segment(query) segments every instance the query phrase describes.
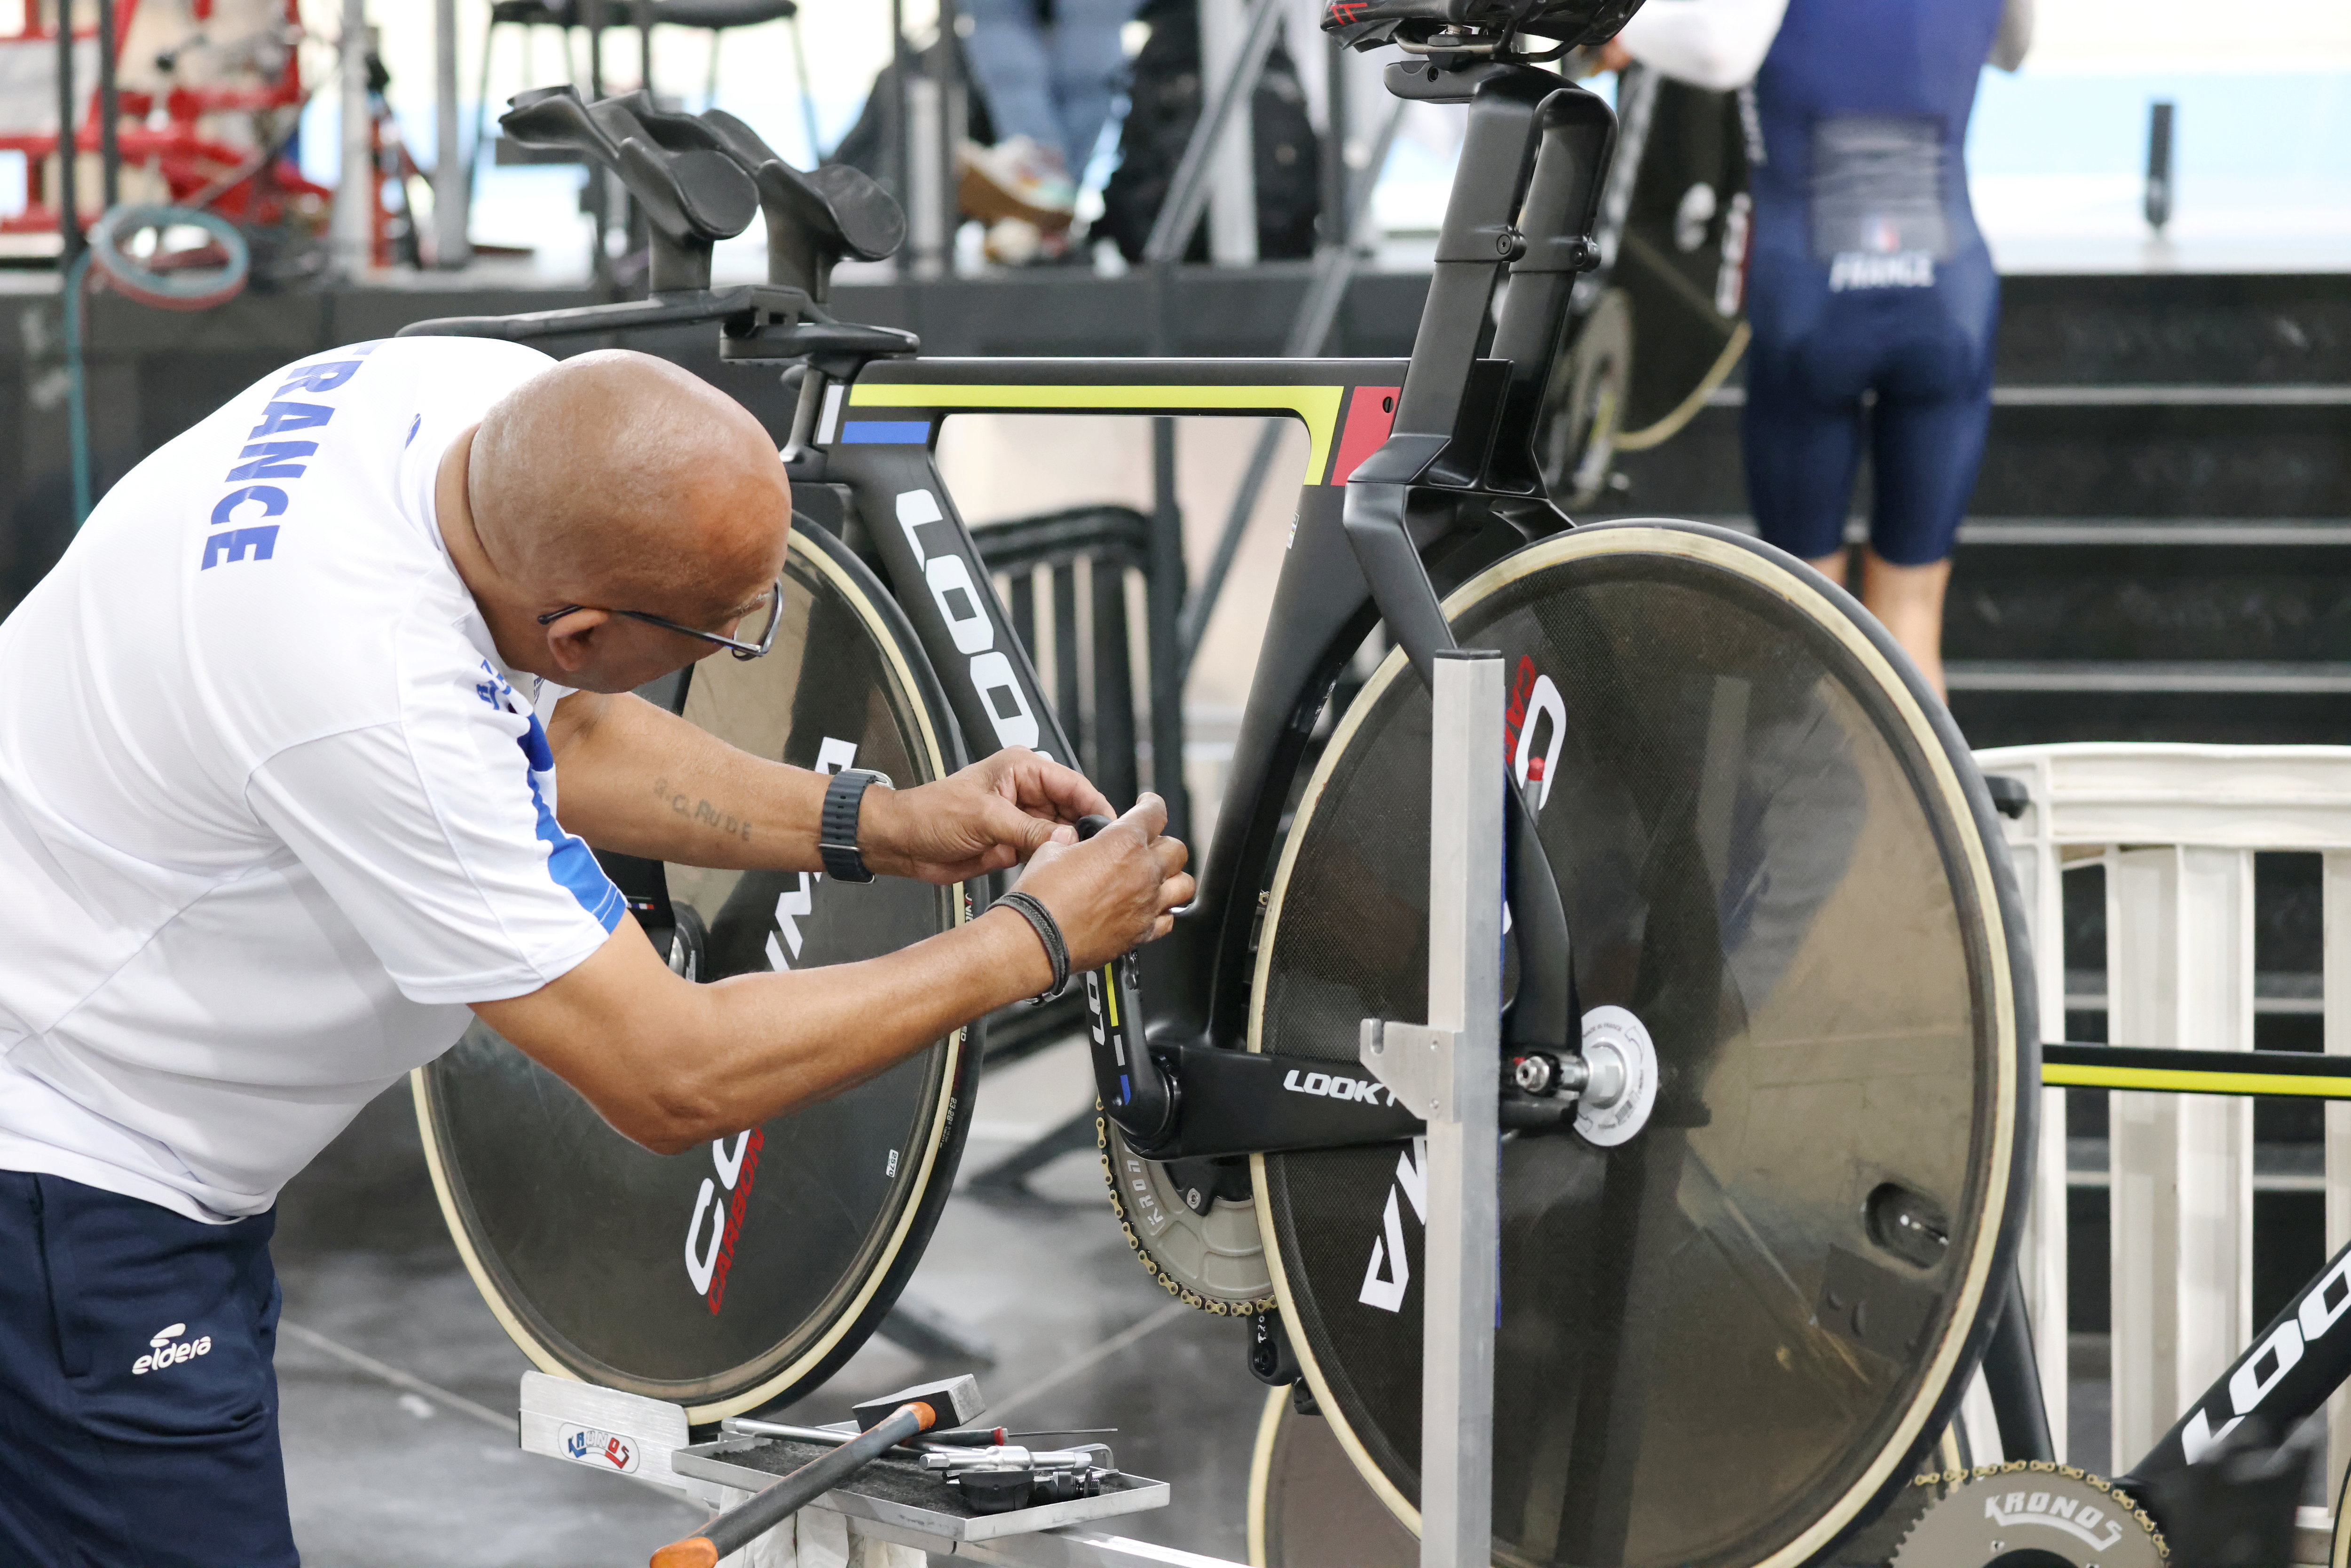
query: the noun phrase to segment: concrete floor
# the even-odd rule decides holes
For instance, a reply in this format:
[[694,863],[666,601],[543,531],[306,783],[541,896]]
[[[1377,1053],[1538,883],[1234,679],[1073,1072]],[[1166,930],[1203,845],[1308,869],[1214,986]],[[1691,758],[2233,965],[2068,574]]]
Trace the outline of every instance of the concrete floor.
[[[528,1364],[479,1298],[441,1226],[404,1086],[378,1101],[284,1197],[276,1253],[287,1299],[279,1362],[287,1462],[297,1537],[309,1568],[624,1568],[699,1523],[704,1513],[666,1491],[521,1453],[512,1439],[517,1379]],[[993,1416],[1019,1428],[1113,1427],[1122,1465],[1172,1483],[1172,1507],[1119,1521],[1117,1532],[1215,1557],[1244,1560],[1249,1459],[1264,1391],[1243,1369],[1241,1326],[1176,1305],[1146,1280],[1112,1221],[1091,1149],[1043,1168],[1021,1198],[956,1192],[907,1296],[952,1315],[992,1342],[996,1364],[977,1369]],[[962,1175],[967,1178],[1091,1103],[1082,1051],[1076,1040],[992,1074],[984,1082]],[[790,1419],[841,1420],[853,1402],[961,1365],[926,1362],[878,1337]],[[2104,1380],[2075,1379],[2071,1400],[2074,1461],[2104,1469],[2107,1399]],[[2081,1337],[2074,1366],[2103,1367],[2104,1340]]]
[[[285,1196],[276,1253],[287,1300],[278,1363],[287,1462],[296,1533],[308,1568],[624,1568],[705,1517],[669,1492],[520,1453],[512,1437],[517,1379],[528,1364],[479,1298],[440,1224],[403,1085],[378,1102]],[[980,1331],[994,1343],[996,1365],[977,1370],[993,1413],[1018,1427],[1112,1427],[1122,1466],[1173,1483],[1172,1507],[1121,1521],[1119,1533],[1214,1556],[1243,1558],[1249,1457],[1264,1391],[1245,1372],[1240,1325],[1173,1304],[1140,1270],[1112,1219],[1091,1150],[1040,1171],[1026,1199],[956,1195],[907,1293]],[[1091,1101],[1080,1051],[1055,1050],[991,1076],[983,1088],[964,1173],[976,1172]],[[956,1365],[927,1363],[877,1339],[791,1418],[844,1419],[851,1404]]]

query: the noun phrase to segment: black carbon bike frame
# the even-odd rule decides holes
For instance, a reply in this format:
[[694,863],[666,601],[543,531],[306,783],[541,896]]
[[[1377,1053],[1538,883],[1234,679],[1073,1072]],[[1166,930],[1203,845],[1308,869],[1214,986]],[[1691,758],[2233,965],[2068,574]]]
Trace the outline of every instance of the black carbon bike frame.
[[[1571,523],[1545,497],[1531,443],[1552,364],[1564,338],[1575,277],[1599,261],[1592,233],[1614,138],[1614,115],[1595,95],[1524,65],[1411,63],[1390,68],[1390,86],[1406,96],[1469,104],[1468,132],[1410,361],[901,361],[872,363],[846,388],[816,391],[815,444],[794,476],[847,486],[865,538],[935,663],[964,734],[1072,757],[1000,607],[976,587],[987,574],[942,486],[929,449],[941,422],[955,411],[1294,414],[1309,428],[1309,466],[1235,755],[1218,834],[1171,937],[1089,979],[1098,1082],[1107,1112],[1139,1154],[1172,1161],[1395,1140],[1420,1127],[1364,1070],[1350,1097],[1281,1093],[1282,1077],[1296,1067],[1347,1077],[1344,1068],[1244,1051],[1251,943],[1286,794],[1338,670],[1378,621],[1426,674],[1436,651],[1452,645],[1430,573],[1462,575]],[[1565,920],[1550,868],[1530,832],[1513,832],[1512,894],[1527,963],[1505,1040],[1514,1048],[1576,1053]],[[1557,1106],[1523,1103],[1521,1125],[1561,1119]],[[1489,308],[1506,276],[1510,288],[1488,339]]]
[[[973,755],[1017,743],[1073,763],[1078,759],[933,458],[940,426],[956,413],[1290,416],[1308,428],[1309,461],[1211,851],[1171,936],[1088,977],[1097,1082],[1106,1111],[1138,1155],[1195,1168],[1181,1178],[1206,1186],[1236,1155],[1402,1141],[1422,1128],[1364,1071],[1347,1097],[1281,1092],[1291,1069],[1350,1077],[1332,1062],[1243,1050],[1259,909],[1290,788],[1340,669],[1378,623],[1427,679],[1435,653],[1451,645],[1436,583],[1461,580],[1524,545],[1573,526],[1546,494],[1532,444],[1553,366],[1570,337],[1578,277],[1601,266],[1600,212],[1617,124],[1605,101],[1552,73],[1507,60],[1435,53],[1388,67],[1388,89],[1404,98],[1468,105],[1468,128],[1411,358],[1394,360],[919,359],[910,333],[835,321],[820,308],[829,266],[773,262],[769,286],[660,287],[646,300],[520,315],[418,321],[402,335],[472,335],[526,340],[717,322],[725,361],[789,362],[801,392],[785,461],[804,511],[875,568],[913,627]],[[2249,1416],[2280,1432],[2312,1413],[2351,1373],[2351,1247],[2345,1248],[2124,1480],[2158,1492]],[[1580,1034],[1560,892],[1516,787],[1509,789],[1507,868],[1521,980],[1503,1023],[1504,1051],[1576,1055]],[[2179,1092],[2246,1092],[2245,1073],[2335,1079],[2332,1087],[2260,1091],[2351,1096],[2351,1061],[2273,1052],[2168,1052],[2071,1044],[2048,1047],[2046,1082],[2105,1087],[2105,1077],[2168,1067]],[[2046,1459],[2052,1451],[2022,1304],[2013,1292],[1987,1343],[1983,1367],[2011,1457]],[[1504,1125],[1534,1131],[1564,1119],[1556,1103],[1505,1098]],[[769,212],[771,257],[813,244],[782,207]],[[654,276],[706,284],[707,244]],[[643,901],[666,910],[657,865]]]
[[[1017,743],[1074,763],[1071,747],[932,455],[941,423],[955,413],[1289,415],[1307,424],[1311,456],[1212,850],[1171,936],[1087,978],[1103,1105],[1139,1154],[1171,1161],[1398,1141],[1421,1128],[1365,1071],[1245,1051],[1251,945],[1287,794],[1336,674],[1377,622],[1426,676],[1435,653],[1452,644],[1430,573],[1456,581],[1527,543],[1573,525],[1546,495],[1532,444],[1552,365],[1566,340],[1576,278],[1600,265],[1595,228],[1617,127],[1606,101],[1534,66],[1460,56],[1430,56],[1388,67],[1388,87],[1401,97],[1468,105],[1467,137],[1437,249],[1430,289],[1409,361],[917,359],[910,334],[831,321],[799,287],[673,288],[639,301],[517,316],[419,321],[403,335],[480,334],[518,340],[718,321],[724,360],[796,362],[800,394],[786,467],[812,517],[832,512],[842,540],[873,564],[911,623],[974,755]],[[1504,1029],[1506,1049],[1578,1054],[1567,927],[1556,882],[1514,788],[1509,865],[1522,977]],[[1304,1066],[1357,1083],[1346,1097],[1280,1092],[1284,1073]],[[1505,1107],[1508,1124],[1528,1129],[1564,1124],[1571,1105],[1520,1100]]]

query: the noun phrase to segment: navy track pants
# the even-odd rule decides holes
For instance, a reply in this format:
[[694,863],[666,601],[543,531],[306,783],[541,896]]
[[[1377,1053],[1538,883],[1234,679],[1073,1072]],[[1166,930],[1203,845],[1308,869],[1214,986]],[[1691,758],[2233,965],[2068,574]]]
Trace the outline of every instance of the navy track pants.
[[0,1568],[290,1568],[298,1563],[288,1521],[273,1359],[280,1296],[268,1251],[274,1214],[223,1225],[204,1225],[149,1203],[49,1176],[0,1170]]

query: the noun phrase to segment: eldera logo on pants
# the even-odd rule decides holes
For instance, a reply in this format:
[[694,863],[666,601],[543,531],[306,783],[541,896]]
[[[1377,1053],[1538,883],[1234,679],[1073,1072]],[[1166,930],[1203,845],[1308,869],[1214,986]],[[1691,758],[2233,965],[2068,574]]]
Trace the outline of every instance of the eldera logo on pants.
[[132,1375],[143,1375],[152,1371],[159,1371],[211,1353],[214,1343],[208,1334],[191,1341],[179,1338],[186,1333],[185,1322],[175,1322],[162,1330],[151,1339],[152,1354],[141,1355],[131,1366]]

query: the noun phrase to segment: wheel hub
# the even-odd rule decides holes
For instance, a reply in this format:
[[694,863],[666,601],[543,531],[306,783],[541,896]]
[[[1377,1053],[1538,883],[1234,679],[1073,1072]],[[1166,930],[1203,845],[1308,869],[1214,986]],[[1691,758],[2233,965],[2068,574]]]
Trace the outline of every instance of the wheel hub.
[[1648,1031],[1636,1016],[1621,1006],[1606,1005],[1591,1009],[1583,1019],[1582,1051],[1589,1076],[1576,1104],[1575,1128],[1588,1142],[1605,1147],[1625,1144],[1646,1125],[1655,1103],[1658,1077],[1657,1057]]

